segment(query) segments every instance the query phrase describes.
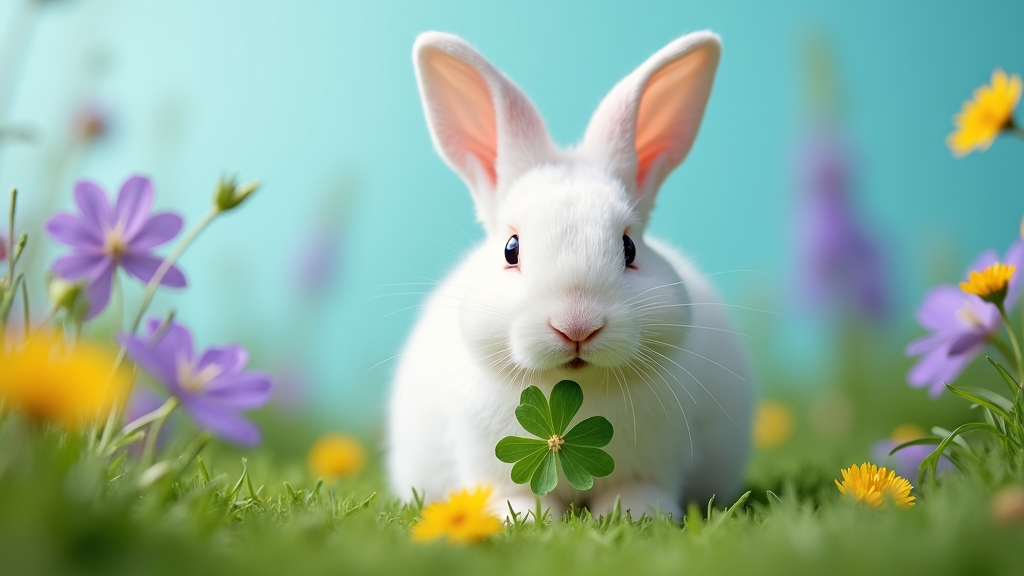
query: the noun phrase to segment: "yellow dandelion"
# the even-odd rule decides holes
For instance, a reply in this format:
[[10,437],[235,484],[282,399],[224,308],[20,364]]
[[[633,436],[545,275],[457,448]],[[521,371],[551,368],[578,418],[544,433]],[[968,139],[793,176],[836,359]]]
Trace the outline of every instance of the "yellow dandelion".
[[447,502],[436,502],[429,505],[423,510],[421,517],[412,527],[412,540],[420,542],[432,541],[447,537],[448,543],[467,544],[481,541],[503,530],[503,522],[489,511],[489,499],[493,490],[489,487],[478,487],[471,493],[466,489],[450,494]]
[[1015,271],[1016,265],[1005,265],[997,262],[981,271],[970,271],[968,282],[962,282],[960,286],[961,290],[967,293],[977,295],[986,301],[1001,304],[1006,295],[1008,284]]
[[1022,95],[1022,78],[1016,74],[1009,76],[1002,70],[997,69],[992,73],[991,84],[983,85],[974,91],[973,99],[965,102],[960,112],[954,116],[955,131],[947,137],[947,145],[956,157],[962,157],[976,149],[983,151],[987,149],[1002,130],[1013,126],[1013,112]]
[[353,476],[361,472],[365,464],[366,456],[362,445],[355,439],[350,436],[342,434],[327,434],[320,438],[310,449],[307,460],[309,468],[313,476],[328,479],[332,479]]
[[791,436],[794,423],[793,411],[786,404],[776,401],[763,401],[756,408],[753,426],[753,442],[759,448],[773,448],[781,445]]
[[16,345],[0,352],[0,395],[5,405],[38,421],[46,421],[72,428],[93,423],[107,416],[111,408],[124,402],[131,383],[130,375],[122,369],[112,374],[116,356],[106,348],[84,341],[70,347],[55,334],[37,333],[22,346]]
[[873,464],[864,463],[859,466],[855,464],[849,468],[842,470],[843,481],[835,480],[837,486],[841,493],[853,496],[856,500],[874,508],[881,508],[886,500],[891,500],[899,507],[904,508],[913,506],[915,497],[911,495],[912,485],[905,479],[896,475],[894,471],[889,471],[885,467],[879,468]]

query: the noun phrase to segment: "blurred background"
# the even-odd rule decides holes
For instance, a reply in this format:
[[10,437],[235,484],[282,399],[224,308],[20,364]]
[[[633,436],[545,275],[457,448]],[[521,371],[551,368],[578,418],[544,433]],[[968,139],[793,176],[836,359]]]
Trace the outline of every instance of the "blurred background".
[[[254,364],[277,374],[276,410],[285,415],[312,414],[327,426],[372,434],[379,431],[393,360],[415,318],[424,287],[406,284],[439,280],[481,236],[466,188],[434,153],[424,122],[411,61],[416,34],[433,28],[462,35],[531,96],[557,143],[568,146],[580,138],[594,108],[612,86],[663,45],[686,32],[709,28],[722,35],[725,51],[700,136],[689,158],[663,186],[649,231],[685,250],[716,282],[749,344],[764,399],[811,398],[796,426],[840,436],[854,423],[875,423],[881,437],[919,410],[921,426],[946,408],[905,384],[905,344],[922,333],[912,316],[925,291],[937,282],[956,282],[981,249],[1004,250],[1018,233],[1024,208],[1023,141],[1004,138],[987,152],[955,160],[945,144],[955,112],[996,69],[1024,73],[1024,2],[734,2],[403,2],[131,0],[0,0],[0,124],[15,130],[0,145],[0,188],[18,187],[23,201],[19,229],[29,231],[37,318],[46,304],[40,275],[61,250],[41,233],[41,222],[56,209],[68,209],[74,180],[93,178],[113,194],[132,172],[153,177],[158,208],[179,211],[190,225],[206,212],[217,177],[226,174],[265,183],[255,198],[207,230],[181,262],[191,286],[159,295],[154,311],[173,309],[204,346],[237,340],[253,350]],[[93,330],[114,330],[110,313]],[[126,299],[137,303],[142,290],[132,284]]]

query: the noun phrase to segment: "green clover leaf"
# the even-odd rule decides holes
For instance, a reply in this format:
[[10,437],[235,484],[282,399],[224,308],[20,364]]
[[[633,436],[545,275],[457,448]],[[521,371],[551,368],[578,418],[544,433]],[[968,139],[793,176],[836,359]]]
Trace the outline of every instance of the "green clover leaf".
[[583,391],[575,381],[562,380],[552,390],[549,402],[537,386],[530,386],[522,392],[519,406],[515,410],[516,418],[526,431],[539,438],[505,437],[496,444],[495,455],[503,462],[512,464],[511,479],[518,484],[530,483],[532,491],[539,496],[545,494],[557,487],[559,467],[573,489],[582,490],[592,489],[594,477],[608,476],[614,469],[614,459],[602,449],[612,440],[613,427],[605,417],[597,416],[584,419],[567,432],[568,426],[583,404]]

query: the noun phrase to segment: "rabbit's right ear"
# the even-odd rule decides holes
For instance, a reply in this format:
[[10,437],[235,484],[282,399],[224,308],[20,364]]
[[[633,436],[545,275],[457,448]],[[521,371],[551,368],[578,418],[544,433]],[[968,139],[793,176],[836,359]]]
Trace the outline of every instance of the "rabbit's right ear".
[[539,114],[525,95],[469,44],[457,36],[436,32],[427,32],[420,35],[415,42],[413,54],[418,83],[430,133],[437,151],[468,185],[475,200],[478,217],[486,227],[492,218],[495,196],[518,176],[534,165],[551,159],[554,154],[554,146]]

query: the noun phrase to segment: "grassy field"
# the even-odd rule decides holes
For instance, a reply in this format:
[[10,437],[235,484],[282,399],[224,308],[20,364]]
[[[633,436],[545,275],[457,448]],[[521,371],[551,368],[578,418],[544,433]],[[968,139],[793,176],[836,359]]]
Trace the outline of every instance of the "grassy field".
[[[334,483],[319,483],[306,468],[306,452],[318,429],[267,411],[261,415],[267,441],[262,448],[244,454],[215,441],[204,446],[197,457],[196,435],[186,433],[164,450],[172,466],[167,475],[144,488],[133,466],[109,469],[84,457],[79,438],[34,427],[16,415],[7,415],[0,428],[0,574],[372,574],[827,574],[902,573],[925,574],[1020,574],[1024,559],[1024,521],[1012,526],[996,520],[992,512],[992,486],[971,475],[947,473],[933,489],[915,491],[918,503],[910,509],[872,509],[841,497],[834,483],[842,468],[866,460],[877,431],[899,418],[936,419],[945,425],[974,417],[964,404],[947,397],[936,403],[885,381],[841,392],[853,382],[837,381],[827,397],[846,394],[853,409],[849,430],[832,436],[814,429],[816,404],[808,391],[792,394],[796,423],[788,442],[756,453],[747,476],[748,499],[744,503],[716,502],[711,512],[691,508],[685,518],[633,518],[628,514],[595,519],[583,510],[545,521],[511,524],[494,538],[471,546],[411,542],[410,529],[420,510],[387,493],[377,454],[359,476]],[[983,378],[987,373],[976,366],[966,377]],[[903,368],[873,364],[884,373]],[[899,400],[902,412],[888,405]]]

